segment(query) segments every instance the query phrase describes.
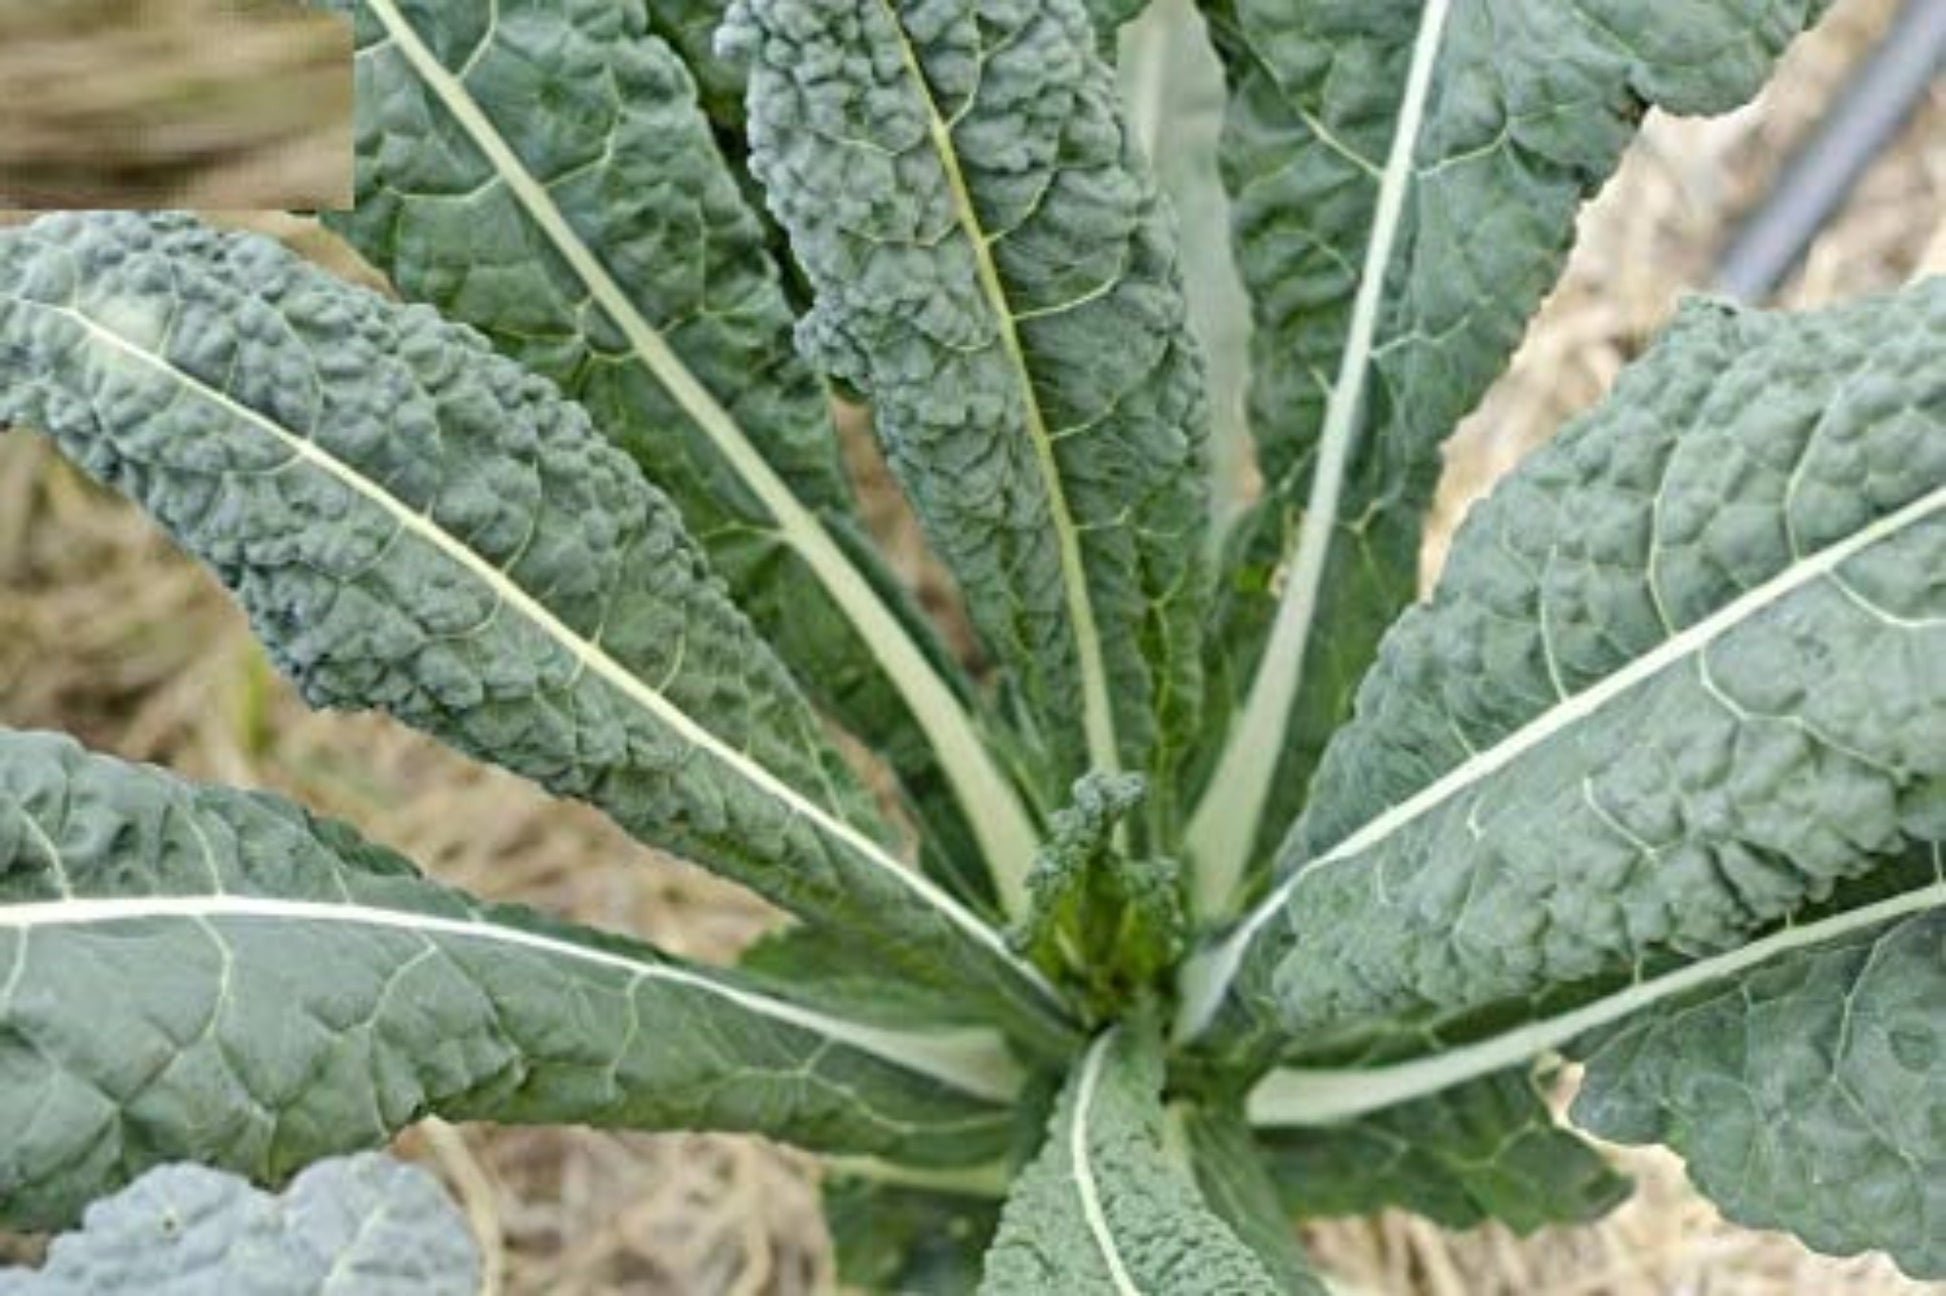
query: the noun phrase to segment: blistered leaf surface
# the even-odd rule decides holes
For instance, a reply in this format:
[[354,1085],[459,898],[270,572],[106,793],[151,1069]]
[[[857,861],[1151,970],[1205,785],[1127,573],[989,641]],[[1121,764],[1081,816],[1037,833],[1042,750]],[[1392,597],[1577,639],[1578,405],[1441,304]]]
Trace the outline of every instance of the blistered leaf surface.
[[1514,473],[1467,521],[1433,602],[1402,617],[1360,694],[1358,718],[1335,740],[1285,861],[1291,876],[1246,928],[1241,999],[1263,1020],[1313,1035],[1371,1018],[1425,1018],[1524,996],[1552,984],[1626,973],[1661,952],[1690,958],[1725,949],[1943,831],[1936,808],[1946,769],[1946,473],[1946,380],[1935,363],[1946,326],[1946,280],[1883,299],[1805,316],[1769,316],[1695,304],[1651,355],[1626,373],[1609,400]]
[[55,216],[0,236],[0,419],[43,429],[88,472],[134,497],[235,592],[273,657],[315,706],[381,709],[462,749],[602,808],[632,833],[731,875],[786,906],[872,941],[918,975],[942,976],[960,959],[967,986],[1021,1000],[1030,1029],[1048,1000],[992,930],[888,854],[867,800],[781,666],[708,571],[671,504],[550,385],[487,349],[478,334],[331,279],[265,238],[217,234],[182,216]]
[[722,38],[750,63],[752,163],[818,294],[799,336],[823,366],[870,396],[877,428],[935,546],[952,568],[983,636],[1018,684],[1044,795],[1055,802],[1086,768],[1170,768],[1197,703],[1203,586],[1200,538],[1206,515],[1201,370],[1186,328],[1171,233],[1151,181],[1138,169],[1118,118],[1112,77],[1096,57],[1089,18],[1077,1],[981,0],[898,7],[880,0],[787,0],[734,6]]
[[[792,348],[792,319],[761,229],[697,101],[697,84],[662,34],[691,56],[690,70],[721,81],[727,67],[693,58],[720,16],[720,3],[563,5],[552,0],[514,0],[495,6],[330,0],[357,18],[358,196],[353,212],[325,217],[408,296],[483,331],[505,353],[559,384],[671,499],[735,600],[815,699],[895,765],[924,809],[931,860],[981,889],[982,862],[963,810],[940,784],[939,757],[919,720],[966,725],[958,714],[969,690],[870,548],[843,475],[826,390]],[[545,130],[535,124],[535,104],[547,105]]]
[[[1650,105],[1678,113],[1722,113],[1754,95],[1788,41],[1822,14],[1827,0],[1704,0],[1675,6],[1643,0],[1202,0],[1228,67],[1233,90],[1220,158],[1232,196],[1239,267],[1254,303],[1249,407],[1266,497],[1237,536],[1223,617],[1236,703],[1260,669],[1297,671],[1283,735],[1256,754],[1279,762],[1246,859],[1263,869],[1299,808],[1326,741],[1349,714],[1355,690],[1390,620],[1416,593],[1422,518],[1439,472],[1438,448],[1501,372],[1567,257],[1578,207],[1606,180]],[[1302,660],[1262,662],[1276,608],[1299,599],[1294,614],[1316,630],[1278,645]],[[1308,542],[1298,536],[1304,513],[1324,525]]]
[[807,1012],[629,941],[549,921],[523,908],[484,905],[420,877],[405,860],[272,796],[188,784],[159,770],[86,754],[65,737],[0,732],[0,1077],[0,1219],[17,1228],[67,1224],[86,1202],[161,1161],[194,1159],[274,1183],[321,1156],[377,1146],[426,1113],[509,1122],[574,1122],[614,1127],[760,1130],[815,1146],[954,1163],[997,1155],[1009,1137],[1005,1054],[872,1030],[838,1016]]
[[472,1296],[479,1291],[480,1261],[464,1220],[433,1176],[418,1168],[370,1153],[314,1163],[276,1197],[238,1177],[188,1163],[157,1167],[125,1189],[90,1206],[81,1229],[54,1239],[39,1271],[0,1270],[0,1296],[288,1296],[296,1292],[354,1291],[367,1296]]
[[[1571,1117],[1597,1134],[1623,1142],[1664,1142],[1685,1156],[1690,1177],[1733,1220],[1751,1226],[1790,1229],[1815,1250],[1833,1255],[1881,1249],[1916,1279],[1946,1279],[1946,915],[1936,909],[1792,954],[1742,979],[1640,1017],[1580,1049],[1588,1068]],[[1936,852],[1925,875],[1946,883]]]
[[1162,1067],[1159,1047],[1138,1030],[1124,1026],[1099,1039],[1087,1052],[1059,1099],[1042,1152],[1016,1180],[986,1264],[981,1292],[996,1296],[1266,1296],[1279,1287],[1243,1243],[1200,1199],[1194,1180],[1165,1157],[1162,1148]]

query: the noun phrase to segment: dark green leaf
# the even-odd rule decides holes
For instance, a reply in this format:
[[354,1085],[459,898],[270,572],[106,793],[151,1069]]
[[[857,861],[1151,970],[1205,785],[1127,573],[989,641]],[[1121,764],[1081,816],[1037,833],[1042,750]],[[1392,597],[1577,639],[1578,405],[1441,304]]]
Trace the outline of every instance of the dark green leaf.
[[1098,47],[1104,59],[1113,63],[1117,46],[1117,36],[1123,25],[1137,18],[1148,5],[1151,0],[1082,0],[1097,35]]
[[358,205],[328,220],[405,293],[485,332],[498,348],[562,386],[670,497],[737,602],[814,697],[904,774],[927,829],[929,865],[980,896],[990,889],[983,860],[994,861],[1012,904],[1033,849],[1033,830],[1009,784],[983,750],[966,683],[866,541],[842,468],[825,389],[791,347],[792,318],[760,229],[696,101],[696,86],[658,32],[675,39],[718,98],[741,91],[723,64],[697,60],[720,3],[562,5],[555,0],[401,4],[393,0],[328,0],[357,18]]
[[1489,1076],[1341,1124],[1309,1128],[1260,1128],[1256,1135],[1285,1205],[1304,1218],[1363,1214],[1398,1206],[1459,1230],[1494,1219],[1523,1234],[1547,1224],[1587,1222],[1605,1213],[1628,1195],[1629,1183],[1612,1171],[1601,1154],[1572,1132],[1559,1127],[1525,1067]]
[[980,1284],[981,1260],[997,1227],[1000,1203],[997,1198],[939,1192],[876,1182],[862,1177],[840,1174],[826,1177],[823,1186],[824,1209],[835,1252],[840,1282],[868,1293],[896,1293],[900,1296],[971,1296]]
[[1311,1041],[1378,1022],[1430,1022],[1560,985],[1626,974],[1658,958],[1698,959],[1732,949],[1922,842],[1946,836],[1937,807],[1946,775],[1946,553],[1946,381],[1936,360],[1946,329],[1946,279],[1886,298],[1796,317],[1696,303],[1602,405],[1516,471],[1467,520],[1433,601],[1401,618],[1360,694],[1358,718],[1335,739],[1283,861],[1286,879],[1217,954],[1196,970],[1188,1026],[1207,1019],[1219,987],[1233,985],[1231,1028]]
[[723,33],[751,64],[752,163],[818,294],[799,336],[829,369],[870,396],[890,461],[965,594],[974,620],[1022,695],[1023,755],[1038,764],[1042,799],[1054,803],[1088,769],[1154,772],[1158,786],[1174,786],[1172,773],[1199,700],[1205,498],[1201,369],[1186,328],[1168,219],[1120,124],[1111,75],[1095,56],[1089,18],[1077,0],[984,9],[968,0],[902,8],[877,0],[770,0],[734,6]]
[[1326,1296],[1297,1239],[1294,1211],[1283,1202],[1262,1148],[1239,1112],[1201,1107],[1188,1111],[1185,1122],[1193,1171],[1207,1205],[1250,1249],[1288,1296]]
[[1217,535],[1225,530],[1244,501],[1250,443],[1244,414],[1250,329],[1249,301],[1238,274],[1230,244],[1229,202],[1218,173],[1217,150],[1226,100],[1222,69],[1192,0],[1156,0],[1122,31],[1118,72],[1130,133],[1138,142],[1176,216],[1190,328],[1206,357],[1213,515]]
[[0,731],[0,1127],[0,1221],[20,1228],[65,1224],[91,1199],[161,1162],[193,1159],[275,1183],[325,1155],[379,1146],[420,1116],[655,1129],[752,1129],[820,1147],[945,1165],[995,1158],[1010,1145],[1018,1072],[992,1035],[889,1030],[772,999],[722,974],[684,965],[635,942],[565,925],[513,906],[485,905],[421,878],[405,860],[271,796],[188,784],[155,769],[86,754],[65,737]]
[[378,707],[463,749],[600,807],[639,838],[680,851],[879,951],[912,974],[958,986],[1059,1049],[1052,993],[992,928],[888,852],[865,797],[783,669],[708,572],[671,505],[546,382],[487,350],[477,334],[332,279],[265,238],[217,234],[182,216],[55,216],[0,234],[0,419],[41,428],[90,473],[136,498],[234,590],[272,655],[316,706]]
[[1014,1183],[988,1260],[981,1292],[993,1296],[1272,1296],[1278,1285],[1229,1227],[1205,1206],[1187,1169],[1173,1164],[1163,1151],[1162,1056],[1152,1031],[1124,1025],[1101,1036],[1085,1054],[1059,1099],[1042,1152]]
[[878,1025],[922,1029],[950,1022],[976,1022],[984,1019],[980,1006],[938,985],[908,977],[888,976],[884,963],[871,948],[833,931],[799,924],[767,933],[747,947],[737,961],[737,970],[767,993]]
[[[1780,957],[1746,977],[1637,1016],[1584,1049],[1588,1068],[1571,1116],[1591,1131],[1622,1142],[1664,1142],[1685,1156],[1691,1176],[1731,1219],[1749,1226],[1790,1229],[1819,1252],[1842,1254],[1881,1248],[1917,1279],[1946,1279],[1946,911],[1935,908]],[[1934,849],[1930,877],[1946,893],[1946,874]]]
[[1438,448],[1501,371],[1567,256],[1577,207],[1609,176],[1648,106],[1681,113],[1725,112],[1756,93],[1785,44],[1820,14],[1829,0],[1739,0],[1738,4],[1664,4],[1640,0],[1204,0],[1233,88],[1221,159],[1233,200],[1238,262],[1254,302],[1250,410],[1266,496],[1234,549],[1222,630],[1236,720],[1191,827],[1198,867],[1213,872],[1204,907],[1223,914],[1238,882],[1267,868],[1389,620],[1415,592],[1422,516],[1439,472]]

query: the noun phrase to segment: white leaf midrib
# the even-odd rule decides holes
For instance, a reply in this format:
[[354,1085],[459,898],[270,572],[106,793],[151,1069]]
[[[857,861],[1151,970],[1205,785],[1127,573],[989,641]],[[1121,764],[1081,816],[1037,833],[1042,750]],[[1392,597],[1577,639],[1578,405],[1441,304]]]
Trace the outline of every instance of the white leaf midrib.
[[1256,934],[1289,903],[1295,891],[1316,873],[1363,855],[1409,824],[1632,689],[1708,647],[1712,642],[1795,592],[1823,578],[1857,555],[1946,509],[1946,485],[1918,497],[1789,566],[1578,693],[1561,699],[1497,742],[1473,754],[1411,796],[1379,814],[1273,889],[1223,944],[1195,959],[1185,972],[1183,1010],[1178,1022],[1178,1039],[1194,1038],[1212,1019]]
[[1082,693],[1085,740],[1092,769],[1115,773],[1121,766],[1103,644],[1077,525],[1016,324],[1011,302],[992,254],[993,241],[979,221],[959,160],[952,130],[939,108],[893,0],[878,0],[898,46],[908,76],[926,114],[930,136],[951,196],[957,222],[974,260],[977,278],[1010,366],[1018,377],[1022,409],[1056,540],[1064,594]]
[[1108,1272],[1117,1296],[1143,1296],[1123,1260],[1104,1207],[1090,1152],[1089,1127],[1093,1105],[1116,1031],[1110,1030],[1097,1039],[1088,1051],[1076,1081],[1076,1098],[1068,1139],[1069,1159],[1084,1222]]
[[23,303],[73,321],[89,335],[167,376],[235,419],[264,433],[301,459],[334,478],[485,585],[504,606],[510,607],[591,672],[747,783],[813,825],[823,835],[842,843],[859,860],[884,874],[945,917],[1041,994],[1051,1007],[1059,997],[1037,970],[1017,958],[997,931],[967,910],[924,875],[901,864],[870,838],[795,789],[746,754],[725,742],[609,655],[601,646],[578,634],[508,576],[433,522],[428,513],[409,507],[370,478],[306,439],[75,309],[41,303]]
[[1833,940],[1854,931],[1946,906],[1946,879],[1909,892],[1809,923],[1789,927],[1727,953],[1697,961],[1556,1016],[1524,1024],[1510,1031],[1420,1059],[1372,1068],[1286,1068],[1272,1072],[1252,1090],[1246,1103],[1250,1121],[1259,1126],[1317,1126],[1334,1124],[1418,1098],[1530,1061],[1583,1035],[1685,993],[1742,973],[1790,952]]
[[35,931],[57,928],[172,919],[193,923],[254,920],[306,924],[335,924],[412,932],[428,940],[441,936],[533,951],[555,958],[617,970],[642,980],[663,981],[705,993],[777,1022],[855,1047],[907,1070],[919,1072],[976,1097],[1007,1103],[1017,1096],[1023,1073],[995,1033],[977,1030],[936,1034],[908,1032],[852,1021],[728,984],[679,966],[640,959],[510,926],[349,902],[303,901],[226,894],[73,899],[0,905],[0,930]]
[[1268,800],[1303,669],[1327,561],[1337,528],[1342,492],[1370,370],[1386,275],[1404,213],[1421,126],[1451,0],[1427,0],[1420,18],[1401,104],[1379,190],[1339,369],[1328,399],[1297,542],[1272,626],[1244,702],[1202,798],[1190,817],[1186,837],[1194,867],[1196,910],[1207,919],[1226,916],[1240,882]]
[[742,428],[643,314],[591,250],[461,82],[443,64],[392,0],[364,0],[407,62],[492,165],[495,172],[665,390],[706,435],[771,515],[778,529],[870,646],[932,747],[988,863],[1009,913],[1026,911],[1025,879],[1039,838],[1011,783],[998,769],[962,705],[900,623],[823,527],[752,444]]

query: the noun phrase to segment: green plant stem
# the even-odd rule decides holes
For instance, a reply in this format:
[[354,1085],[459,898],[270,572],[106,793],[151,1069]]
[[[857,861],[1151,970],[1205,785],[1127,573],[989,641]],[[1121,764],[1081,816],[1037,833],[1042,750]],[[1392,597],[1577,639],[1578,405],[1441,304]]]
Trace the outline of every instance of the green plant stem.
[[1244,702],[1202,798],[1191,814],[1186,835],[1194,865],[1193,904],[1198,918],[1220,921],[1231,912],[1264,811],[1306,657],[1328,555],[1339,525],[1340,500],[1370,369],[1385,279],[1412,178],[1413,159],[1449,5],[1448,0],[1429,0],[1421,19],[1398,120],[1380,186],[1347,341],[1326,411],[1306,504],[1272,628]]

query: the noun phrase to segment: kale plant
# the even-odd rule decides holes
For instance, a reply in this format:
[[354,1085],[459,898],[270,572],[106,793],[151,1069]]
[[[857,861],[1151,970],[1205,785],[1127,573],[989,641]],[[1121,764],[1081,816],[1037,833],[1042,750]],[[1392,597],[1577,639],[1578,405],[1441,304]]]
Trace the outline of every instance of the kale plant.
[[[317,707],[379,709],[752,888],[798,920],[726,970],[441,885],[348,828],[261,793],[198,785],[39,733],[0,737],[0,1223],[54,1229],[156,1164],[187,1160],[276,1186],[319,1159],[380,1146],[418,1118],[758,1132],[833,1156],[828,1201],[846,1275],[870,1288],[1020,1293],[1317,1292],[1292,1220],[1399,1204],[1452,1225],[1589,1220],[1626,1186],[1544,1100],[1564,1059],[1583,1068],[1571,1124],[1612,1140],[1668,1143],[1730,1217],[1839,1253],[1881,1248],[1913,1275],[1946,1275],[1946,285],[1797,316],[1693,302],[1600,404],[1517,470],[1466,522],[1435,592],[1415,605],[1417,555],[1442,441],[1484,394],[1562,266],[1577,206],[1604,181],[1644,111],[1720,112],[1750,97],[1820,0],[1206,0],[1229,97],[1218,152],[1249,333],[1247,400],[1210,388],[1192,325],[1177,220],[1148,169],[1190,162],[1125,125],[1109,58],[1127,0],[337,0],[357,31],[358,205],[327,220],[390,277],[404,303],[345,285],[268,241],[173,215],[57,215],[0,235],[0,419],[42,431],[87,472],[134,498],[231,589],[275,660]],[[977,665],[949,652],[864,530],[832,425],[833,390],[868,402],[885,456],[978,631]],[[1215,422],[1248,421],[1262,492],[1219,529],[1207,462]]]

